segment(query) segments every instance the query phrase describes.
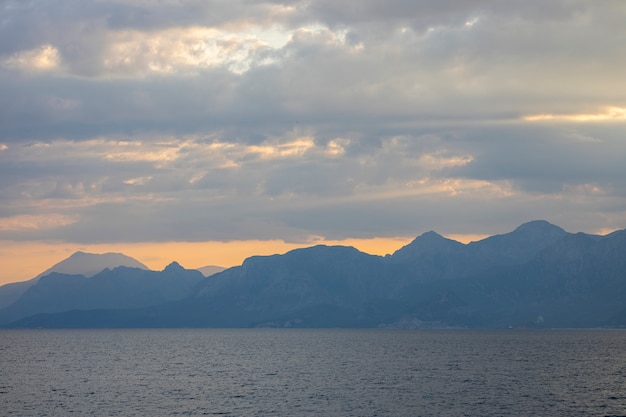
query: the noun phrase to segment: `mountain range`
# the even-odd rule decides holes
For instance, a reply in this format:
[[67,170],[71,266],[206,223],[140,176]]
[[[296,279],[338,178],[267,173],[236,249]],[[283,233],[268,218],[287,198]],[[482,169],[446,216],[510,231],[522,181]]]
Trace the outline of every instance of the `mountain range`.
[[128,266],[106,269],[91,277],[54,272],[42,277],[11,304],[0,310],[0,323],[13,327],[349,327],[428,328],[437,327],[502,328],[623,327],[626,323],[626,229],[603,236],[568,232],[545,221],[531,221],[508,233],[465,244],[444,237],[434,232],[427,232],[392,254],[383,257],[363,253],[352,247],[320,245],[271,256],[257,256],[246,259],[241,266],[230,268],[206,278],[198,271],[186,270],[175,262],[162,271],[148,271]]
[[116,253],[94,254],[77,251],[66,259],[52,266],[32,279],[26,281],[7,284],[0,287],[0,309],[8,306],[15,302],[28,288],[37,283],[40,278],[54,272],[64,274],[78,274],[88,277],[95,275],[106,268],[112,268],[120,266],[124,266],[138,268],[147,270],[148,268],[140,262],[130,257],[120,253]]

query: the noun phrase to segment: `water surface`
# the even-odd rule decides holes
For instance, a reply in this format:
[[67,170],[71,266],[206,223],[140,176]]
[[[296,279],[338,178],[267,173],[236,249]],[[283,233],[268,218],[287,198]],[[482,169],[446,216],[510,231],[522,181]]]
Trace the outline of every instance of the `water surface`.
[[188,330],[0,330],[0,416],[56,416],[60,415],[137,416],[202,415],[242,416],[431,416],[616,415],[626,415],[626,331],[486,331],[316,330]]

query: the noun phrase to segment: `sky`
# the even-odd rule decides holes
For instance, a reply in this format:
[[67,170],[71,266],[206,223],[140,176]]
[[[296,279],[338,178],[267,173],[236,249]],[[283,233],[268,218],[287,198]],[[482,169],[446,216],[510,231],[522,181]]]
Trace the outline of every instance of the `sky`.
[[626,3],[622,0],[472,0],[341,0],[269,1],[243,0],[0,0],[0,279],[1,283],[29,279],[76,251],[122,252],[158,270],[175,259],[186,267],[238,265],[248,255],[277,253],[314,244],[349,244],[369,253],[388,254],[430,229],[464,242],[510,231],[530,220],[545,219],[570,231],[603,234],[626,227]]

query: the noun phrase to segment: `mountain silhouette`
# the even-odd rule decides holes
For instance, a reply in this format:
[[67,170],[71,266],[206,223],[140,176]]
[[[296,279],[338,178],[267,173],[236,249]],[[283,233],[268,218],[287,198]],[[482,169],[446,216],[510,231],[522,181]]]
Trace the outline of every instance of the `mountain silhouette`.
[[224,271],[226,268],[219,266],[211,265],[207,265],[209,266],[200,267],[195,269],[199,271],[206,277],[208,277],[220,272]]
[[30,280],[21,282],[10,283],[0,287],[0,309],[4,308],[15,302],[29,287],[37,283],[40,278],[54,272],[66,274],[77,274],[90,277],[100,272],[106,268],[111,269],[120,266],[124,266],[144,269],[148,269],[146,266],[133,258],[120,253],[113,253],[95,254],[78,251],[67,258],[54,265]]
[[136,308],[168,302],[184,298],[192,294],[192,290],[206,278],[198,271],[185,269],[175,261],[160,272],[122,266],[112,269],[107,268],[92,277],[53,272],[41,278],[21,295],[18,300],[0,311],[0,323],[4,323],[34,314],[59,312],[73,310]]
[[148,267],[133,258],[121,253],[112,253],[96,254],[77,251],[70,256],[38,275],[36,279],[54,272],[66,274],[79,274],[88,277],[94,276],[106,268],[112,269],[121,266],[144,269],[149,269]]
[[[605,236],[571,233],[545,221],[531,221],[508,233],[465,244],[444,237],[434,232],[427,232],[394,253],[384,257],[366,254],[352,247],[320,245],[291,251],[281,255],[257,256],[246,259],[243,264],[201,279],[168,301],[158,302],[156,297],[140,306],[129,302],[105,305],[89,302],[86,293],[81,293],[82,305],[73,305],[74,311],[56,304],[57,313],[38,311],[33,306],[44,305],[43,301],[22,297],[19,302],[32,309],[10,324],[15,327],[372,327],[399,328],[461,327],[482,328],[537,327],[626,327],[626,231],[618,231]],[[73,276],[52,277],[48,280],[68,282],[64,288],[82,288],[85,278]],[[175,262],[162,271],[154,273],[154,284],[163,275],[189,272]],[[72,298],[53,294],[51,289],[41,288],[49,303]],[[127,270],[118,268],[119,283],[131,275]]]

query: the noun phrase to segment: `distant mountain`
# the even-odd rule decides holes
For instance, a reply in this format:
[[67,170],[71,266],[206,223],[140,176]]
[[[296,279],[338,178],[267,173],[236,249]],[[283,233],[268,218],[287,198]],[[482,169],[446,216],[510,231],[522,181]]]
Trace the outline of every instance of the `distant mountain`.
[[470,265],[473,261],[465,255],[467,251],[466,245],[446,238],[432,231],[418,237],[410,243],[386,258],[388,262],[395,265],[398,274],[404,274],[406,279],[413,281],[427,281],[437,279],[449,279],[463,274],[470,273]]
[[270,318],[279,317],[292,312],[318,305],[352,306],[361,304],[380,293],[392,294],[397,290],[391,282],[385,282],[385,269],[380,257],[363,253],[352,247],[319,245],[313,247],[293,250],[283,255],[249,257],[241,266],[231,268],[202,283],[192,301],[202,309],[208,309],[206,314],[210,325],[219,325],[224,312],[228,312],[230,324],[239,326],[262,322]]
[[0,323],[5,323],[35,314],[59,312],[73,310],[138,308],[178,300],[191,295],[193,289],[206,279],[199,271],[183,269],[178,263],[174,262],[160,272],[122,266],[112,269],[105,269],[92,277],[53,272],[41,278],[21,295],[17,301],[0,311]]
[[[86,302],[71,308],[57,305],[57,314],[24,315],[12,326],[23,327],[383,327],[481,327],[492,328],[525,327],[577,327],[626,326],[626,230],[603,236],[570,233],[545,221],[534,221],[522,225],[509,233],[466,244],[447,239],[434,232],[425,233],[393,254],[384,257],[369,255],[351,247],[337,246],[318,246],[290,251],[282,255],[249,257],[241,266],[228,269],[202,280],[180,299],[133,309],[122,309],[123,303],[107,307],[88,300],[85,294],[78,298]],[[64,277],[68,284],[62,296],[47,290],[47,303],[70,299],[67,288],[79,288],[83,280],[75,277]],[[44,305],[42,299],[22,297],[23,306]],[[120,270],[120,277],[128,273]]]
[[199,271],[206,277],[208,277],[220,272],[224,271],[226,268],[223,267],[210,265],[211,266],[206,266],[198,268],[195,269]]
[[469,254],[475,261],[485,262],[496,261],[492,263],[503,264],[517,264],[525,262],[529,260],[541,250],[570,235],[570,234],[559,227],[542,220],[525,223],[511,232],[506,234],[493,236],[477,242],[473,242],[468,245],[470,249]]
[[410,275],[412,279],[420,281],[431,281],[435,279],[456,279],[475,275],[494,267],[502,265],[512,265],[526,262],[541,250],[553,244],[569,234],[562,229],[545,221],[533,221],[520,226],[512,232],[506,234],[493,236],[477,242],[473,242],[466,245],[446,238],[432,231],[417,237],[414,241],[397,251],[386,259],[391,263],[402,265],[403,273]]
[[34,279],[30,279],[32,280],[27,281],[11,283],[0,286],[0,309],[8,306],[13,303],[32,285],[37,281]]
[[44,276],[54,272],[65,274],[79,274],[88,277],[94,276],[107,268],[112,269],[121,266],[125,266],[131,268],[137,268],[146,270],[150,269],[142,263],[133,258],[120,253],[113,253],[95,254],[78,251],[69,257],[53,266],[40,274],[36,278]]
[[617,317],[626,304],[626,230],[602,237],[579,233],[568,235],[541,251],[526,263],[500,268],[494,268],[459,285],[459,292],[465,294],[465,298],[479,297],[486,301],[478,308],[484,317],[483,324],[489,327],[511,326],[581,327],[625,326],[626,320],[620,321]]
[[0,287],[0,309],[8,306],[16,301],[29,287],[33,285],[42,277],[54,272],[64,274],[76,274],[90,277],[100,272],[106,268],[112,269],[119,266],[124,266],[133,268],[148,269],[146,266],[133,258],[120,253],[115,253],[95,254],[78,251],[73,254],[64,260],[54,265],[30,280],[26,281],[7,284]]

